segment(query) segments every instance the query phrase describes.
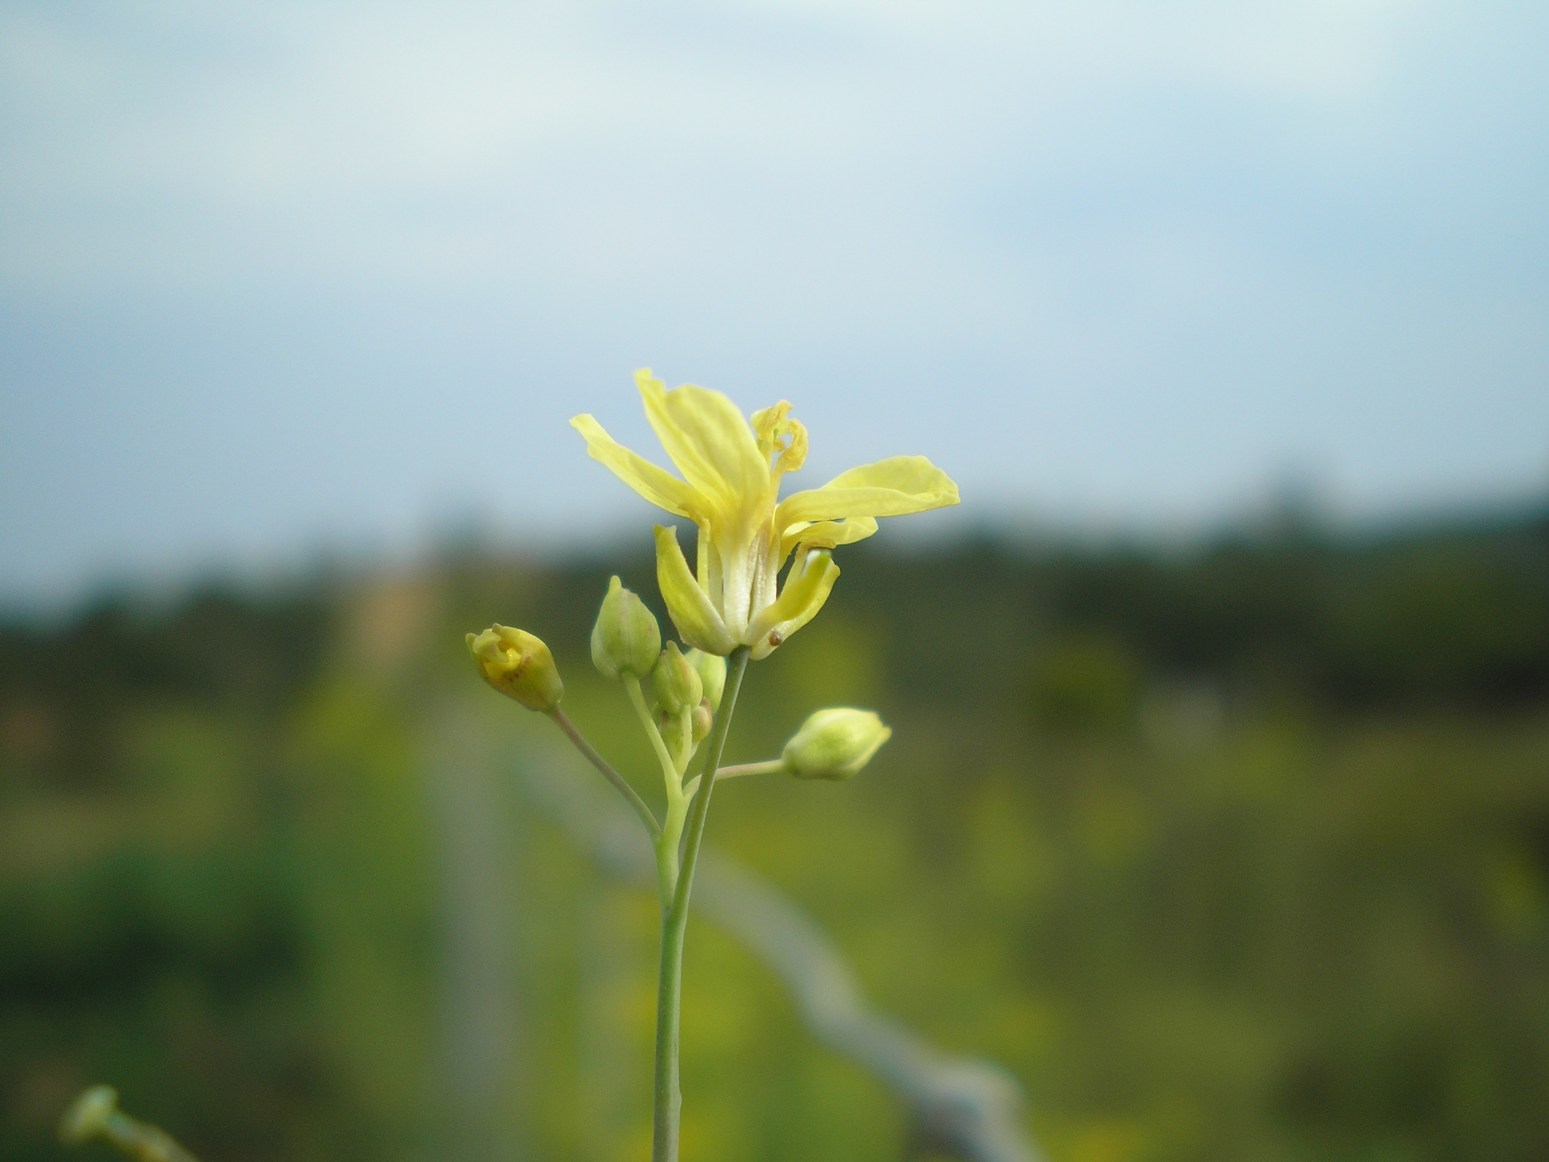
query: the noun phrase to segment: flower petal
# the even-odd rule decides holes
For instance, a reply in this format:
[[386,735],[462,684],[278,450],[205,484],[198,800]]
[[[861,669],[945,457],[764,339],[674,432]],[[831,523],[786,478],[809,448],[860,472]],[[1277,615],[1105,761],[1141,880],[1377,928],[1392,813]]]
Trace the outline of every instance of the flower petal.
[[793,566],[776,601],[759,612],[749,627],[747,638],[751,660],[761,660],[815,616],[826,601],[840,573],[828,550],[817,550]]
[[677,515],[697,517],[703,506],[695,504],[695,490],[688,484],[615,441],[589,413],[572,417],[571,424],[587,442],[589,455],[605,465],[634,490],[653,504]]
[[842,521],[824,521],[811,524],[798,524],[788,529],[782,539],[780,550],[780,560],[784,561],[799,544],[814,548],[835,548],[842,545],[854,543],[874,535],[878,527],[876,520],[869,517],[852,517]]
[[675,529],[658,525],[654,530],[657,554],[658,585],[669,614],[684,642],[707,653],[728,655],[737,644],[720,613],[694,578],[678,543]]
[[769,488],[769,469],[744,416],[724,394],[690,384],[669,390],[646,369],[635,375],[649,421],[671,460],[690,484],[714,502],[724,516],[734,518],[764,498]]
[[924,456],[899,456],[849,470],[819,488],[793,494],[780,503],[775,513],[775,526],[784,532],[799,523],[862,516],[872,517],[902,515],[957,504],[959,497],[957,485]]

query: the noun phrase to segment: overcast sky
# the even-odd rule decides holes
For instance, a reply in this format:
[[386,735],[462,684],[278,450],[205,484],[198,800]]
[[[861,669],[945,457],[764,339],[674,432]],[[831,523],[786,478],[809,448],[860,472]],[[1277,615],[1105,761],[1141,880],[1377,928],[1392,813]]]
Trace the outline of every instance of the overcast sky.
[[808,485],[865,459],[926,452],[961,482],[964,508],[922,519],[939,531],[1013,517],[1139,528],[1206,523],[1253,507],[1287,480],[1306,482],[1338,513],[1367,517],[1543,492],[1549,469],[1549,4],[1457,0],[913,3],[903,0],[161,2],[8,0],[0,20],[0,601],[26,603],[84,590],[105,576],[160,578],[212,566],[298,561],[319,550],[403,554],[451,522],[481,521],[513,543],[625,534],[647,544],[652,511],[586,457],[567,417],[591,410],[624,442],[657,456],[631,384],[635,367],[725,390],[749,410],[787,397],[813,435]]

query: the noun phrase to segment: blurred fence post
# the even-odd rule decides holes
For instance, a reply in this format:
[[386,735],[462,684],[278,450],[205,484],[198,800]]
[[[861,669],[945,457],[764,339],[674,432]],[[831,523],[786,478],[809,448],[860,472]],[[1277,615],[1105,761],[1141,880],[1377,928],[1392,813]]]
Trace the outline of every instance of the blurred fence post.
[[517,886],[504,821],[498,775],[476,743],[477,730],[450,712],[436,718],[426,790],[434,816],[440,874],[440,1025],[445,1117],[438,1128],[448,1162],[482,1162],[523,1157],[502,1110],[513,1066],[512,1038],[519,1021],[514,920]]

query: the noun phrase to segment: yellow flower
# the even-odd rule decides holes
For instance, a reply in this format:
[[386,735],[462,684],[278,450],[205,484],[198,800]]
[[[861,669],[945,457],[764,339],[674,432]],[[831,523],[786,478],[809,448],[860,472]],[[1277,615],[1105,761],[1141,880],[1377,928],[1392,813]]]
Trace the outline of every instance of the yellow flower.
[[[820,487],[779,498],[782,476],[801,467],[807,453],[807,433],[783,401],[747,418],[721,393],[689,384],[670,390],[647,369],[635,374],[648,418],[680,478],[614,441],[591,414],[579,415],[570,421],[587,441],[589,453],[654,505],[695,522],[698,529],[697,567],[691,571],[671,527],[656,527],[658,579],[669,612],[685,642],[707,652],[724,655],[739,646],[750,646],[753,659],[764,657],[819,612],[838,576],[831,550],[874,534],[878,517],[908,514],[959,503],[957,485],[923,456],[897,456],[849,470]],[[782,587],[778,575],[794,556]]]

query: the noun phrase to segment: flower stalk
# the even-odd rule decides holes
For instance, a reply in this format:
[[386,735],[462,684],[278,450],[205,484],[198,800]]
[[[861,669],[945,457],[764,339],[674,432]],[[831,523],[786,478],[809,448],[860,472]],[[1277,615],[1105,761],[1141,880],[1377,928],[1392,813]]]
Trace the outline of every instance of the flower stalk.
[[[655,1053],[652,1162],[678,1162],[681,1101],[680,1070],[680,1027],[683,951],[694,874],[698,861],[716,773],[719,768],[741,684],[749,659],[748,647],[739,647],[729,655],[725,689],[706,744],[702,774],[689,811],[680,872],[662,917],[656,1045]],[[657,842],[660,847],[668,838],[665,830]]]
[[550,717],[578,750],[609,782],[622,795],[653,839],[661,833],[661,825],[650,808],[622,775],[597,752],[561,710],[556,706],[547,711]]

